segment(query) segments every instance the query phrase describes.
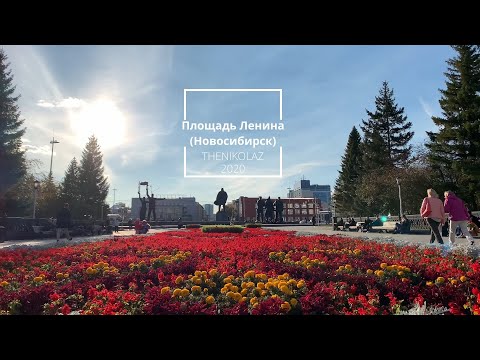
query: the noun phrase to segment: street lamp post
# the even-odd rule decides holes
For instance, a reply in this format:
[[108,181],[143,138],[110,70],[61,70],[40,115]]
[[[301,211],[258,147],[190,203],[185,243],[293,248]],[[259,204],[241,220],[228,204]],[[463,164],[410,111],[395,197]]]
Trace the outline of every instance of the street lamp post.
[[51,176],[52,172],[53,155],[54,144],[58,144],[59,143],[53,136],[52,141],[50,141],[51,146],[52,145],[51,152],[51,156],[50,171],[49,173]]
[[400,212],[399,217],[399,219],[400,221],[403,214],[402,205],[401,188],[400,181],[397,177],[396,180],[398,186],[399,198]]
[[32,218],[35,219],[36,213],[36,207],[37,193],[40,186],[40,182],[37,180],[35,180],[34,183],[34,196],[33,209],[33,213]]

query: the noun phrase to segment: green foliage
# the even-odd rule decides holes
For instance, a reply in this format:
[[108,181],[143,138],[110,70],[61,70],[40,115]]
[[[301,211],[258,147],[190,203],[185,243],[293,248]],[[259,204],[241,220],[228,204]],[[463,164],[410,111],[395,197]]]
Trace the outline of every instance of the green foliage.
[[202,226],[202,232],[207,233],[242,233],[244,229],[244,227],[236,225],[204,225],[206,226]]
[[411,155],[411,146],[409,143],[415,133],[411,130],[412,124],[404,114],[404,108],[399,108],[395,101],[393,90],[389,88],[388,82],[384,81],[380,90],[379,95],[375,99],[376,108],[374,112],[367,110],[368,120],[362,120],[361,128],[364,134],[364,164],[367,171],[383,166],[397,166],[404,167],[408,162]]
[[353,128],[348,139],[347,145],[342,160],[341,168],[339,172],[339,176],[336,181],[334,193],[334,197],[336,204],[336,212],[346,215],[360,214],[362,206],[356,194],[356,188],[359,184],[362,167],[361,138],[359,133],[355,126]]
[[81,218],[82,214],[81,215],[79,206],[80,192],[79,169],[75,156],[71,161],[65,173],[63,180],[60,185],[59,190],[59,197],[61,203],[69,203],[73,218]]
[[199,228],[203,227],[199,224],[187,224],[186,227],[187,229],[194,228]]
[[448,188],[455,191],[473,208],[478,208],[480,201],[480,141],[480,52],[478,47],[470,45],[452,46],[457,53],[455,57],[447,60],[448,68],[446,74],[446,89],[439,90],[442,96],[439,102],[442,109],[442,117],[433,116],[432,120],[438,127],[438,132],[427,132],[429,139],[427,146],[430,151],[429,156],[429,162],[435,170],[437,175]]
[[23,124],[24,120],[19,118],[21,114],[17,102],[21,96],[14,96],[15,87],[13,84],[13,76],[8,68],[7,57],[3,49],[0,49],[0,170],[0,215],[10,212],[15,207],[7,207],[7,203],[11,205],[15,202],[7,200],[11,197],[7,194],[22,178],[26,172],[26,165],[24,153],[22,149],[22,137],[25,132],[25,128],[20,128]]
[[51,173],[45,177],[40,180],[40,187],[38,191],[36,213],[36,218],[45,218],[56,217],[56,215],[61,206],[60,202],[58,198],[58,186],[55,182],[53,178]]
[[261,228],[262,226],[262,224],[260,223],[248,223],[243,226],[246,228]]
[[92,216],[98,220],[102,215],[105,216],[108,210],[108,205],[105,205],[105,200],[108,194],[109,186],[107,179],[104,175],[104,169],[102,160],[103,156],[100,150],[96,137],[92,135],[83,151],[78,172],[79,182],[79,202],[78,207],[80,214]]

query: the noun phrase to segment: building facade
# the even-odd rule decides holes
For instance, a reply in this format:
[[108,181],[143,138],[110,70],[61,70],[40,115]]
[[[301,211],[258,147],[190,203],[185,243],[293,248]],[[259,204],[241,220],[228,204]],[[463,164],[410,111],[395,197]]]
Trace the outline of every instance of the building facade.
[[205,215],[206,221],[213,221],[214,219],[214,215],[213,211],[214,207],[213,204],[204,204]]
[[287,197],[290,198],[316,198],[320,200],[324,209],[330,208],[331,203],[331,189],[330,185],[324,185],[310,184],[310,180],[302,179],[302,180],[295,182],[294,189],[289,190]]
[[[157,221],[177,221],[180,217],[185,221],[203,221],[204,213],[204,209],[199,203],[195,201],[195,197],[181,197],[177,198],[157,198],[155,202],[156,218]],[[132,198],[132,202],[131,213],[133,218],[139,218],[141,205],[140,199],[138,198]],[[147,198],[147,215],[149,207]]]

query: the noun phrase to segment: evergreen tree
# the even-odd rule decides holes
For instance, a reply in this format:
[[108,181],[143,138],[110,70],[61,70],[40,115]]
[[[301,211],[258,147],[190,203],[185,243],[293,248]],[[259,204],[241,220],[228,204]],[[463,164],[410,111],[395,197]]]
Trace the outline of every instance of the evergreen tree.
[[[404,108],[399,108],[395,101],[393,90],[389,88],[388,82],[384,81],[380,90],[379,95],[375,97],[376,110],[373,112],[366,110],[368,117],[367,121],[362,120],[361,128],[364,134],[364,139],[367,170],[381,166],[405,166],[409,159],[411,154],[411,145],[407,145],[415,133],[410,130],[412,126],[411,122],[407,121],[407,116],[404,115]],[[372,164],[373,161],[377,162]]]
[[442,109],[442,117],[433,116],[432,120],[438,127],[438,132],[427,132],[430,141],[427,145],[430,151],[429,158],[433,168],[438,172],[446,188],[457,191],[462,198],[473,208],[477,209],[480,204],[480,197],[478,193],[480,185],[480,52],[477,47],[470,45],[451,46],[457,53],[455,57],[447,60],[448,68],[446,73],[446,89],[440,90],[442,96],[439,102]]
[[70,163],[67,169],[63,180],[60,186],[59,197],[62,203],[66,202],[70,204],[70,209],[74,218],[77,218],[84,214],[79,214],[79,210],[78,206],[80,197],[79,169],[75,156]]
[[357,205],[357,198],[355,194],[356,188],[359,184],[361,171],[361,165],[362,157],[360,148],[361,146],[361,138],[359,133],[355,126],[350,133],[344,155],[343,154],[341,167],[338,178],[337,178],[334,191],[336,204],[336,211],[345,216],[354,215],[359,214],[359,209]]
[[96,137],[93,134],[89,139],[82,153],[82,158],[80,162],[79,172],[79,185],[80,189],[79,194],[79,208],[84,215],[90,215],[97,219],[105,215],[103,208],[109,189],[109,184],[107,183],[107,179],[104,175],[104,168],[102,164],[102,160],[103,156],[100,150]]
[[51,173],[50,173],[40,181],[40,188],[38,192],[37,200],[36,215],[37,218],[46,218],[55,217],[60,207],[60,202],[58,196],[59,190],[57,185],[55,182]]
[[24,153],[21,147],[22,143],[21,137],[25,134],[25,128],[20,128],[23,124],[24,120],[20,118],[20,112],[17,103],[20,96],[14,96],[15,86],[12,84],[13,76],[8,68],[7,57],[3,49],[0,49],[0,215],[7,214],[12,210],[7,208],[8,191],[21,179],[26,172],[26,167]]

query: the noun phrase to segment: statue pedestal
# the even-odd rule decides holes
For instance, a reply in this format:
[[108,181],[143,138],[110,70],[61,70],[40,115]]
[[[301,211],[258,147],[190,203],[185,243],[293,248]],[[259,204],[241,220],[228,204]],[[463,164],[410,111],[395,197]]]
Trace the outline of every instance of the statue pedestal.
[[229,221],[228,216],[225,210],[223,210],[221,211],[216,213],[216,221],[223,222],[227,222]]

